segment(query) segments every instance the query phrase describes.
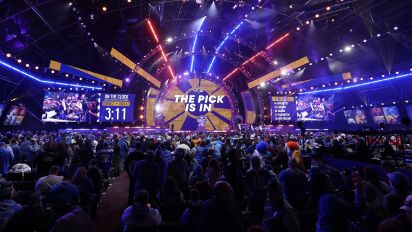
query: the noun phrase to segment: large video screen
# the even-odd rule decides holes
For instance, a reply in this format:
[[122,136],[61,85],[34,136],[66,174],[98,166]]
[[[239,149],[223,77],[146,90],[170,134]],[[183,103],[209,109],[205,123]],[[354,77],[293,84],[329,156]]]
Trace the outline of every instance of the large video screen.
[[296,104],[295,97],[293,96],[270,96],[271,116],[271,121],[295,121],[296,119]]
[[374,121],[374,123],[378,124],[382,123],[391,124],[400,124],[400,115],[397,107],[395,106],[390,106],[388,107],[374,107],[370,109],[371,114]]
[[344,113],[346,120],[348,124],[366,124],[367,122],[366,115],[363,109],[358,109],[354,110],[350,110],[344,111]]
[[4,125],[8,125],[17,126],[21,124],[25,116],[27,111],[26,107],[22,104],[18,104],[20,105],[13,105],[9,110],[6,116],[6,118],[4,122]]
[[2,116],[4,111],[5,111],[6,105],[5,103],[0,103],[0,118]]
[[135,94],[102,94],[101,98],[100,117],[100,122],[134,122],[134,108]]
[[317,95],[297,95],[297,119],[300,121],[327,121],[332,120],[335,116],[333,109],[334,95],[325,96]]
[[55,92],[46,92],[44,98],[43,105],[42,122],[87,122],[91,123],[99,121],[99,107],[100,93],[77,93]]
[[400,124],[401,122],[400,114],[397,106],[390,106],[388,107],[383,107],[383,109],[386,121],[389,124]]

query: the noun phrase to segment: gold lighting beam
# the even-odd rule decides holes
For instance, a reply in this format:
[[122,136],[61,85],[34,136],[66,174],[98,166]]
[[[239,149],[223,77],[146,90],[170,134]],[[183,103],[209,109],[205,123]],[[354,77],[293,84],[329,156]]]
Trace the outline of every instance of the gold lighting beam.
[[123,83],[123,81],[115,78],[104,75],[87,70],[73,66],[65,64],[52,60],[51,59],[49,66],[50,69],[74,75],[83,77],[89,79],[94,79],[98,81],[102,81],[115,85],[119,87],[122,87]]
[[144,78],[155,86],[159,88],[160,88],[161,84],[161,82],[140,67],[138,66],[132,61],[117,50],[113,48],[112,47],[110,54],[111,55],[125,65],[131,69]]
[[251,89],[259,85],[263,82],[266,82],[280,76],[282,70],[288,70],[295,69],[309,63],[309,60],[306,56],[302,58],[293,62],[274,71],[267,74],[248,83],[248,88]]

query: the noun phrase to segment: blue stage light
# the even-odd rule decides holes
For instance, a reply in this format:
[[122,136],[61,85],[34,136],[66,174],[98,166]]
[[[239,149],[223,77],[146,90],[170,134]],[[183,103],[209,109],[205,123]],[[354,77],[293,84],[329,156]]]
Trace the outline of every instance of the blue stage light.
[[297,94],[313,94],[326,92],[337,91],[342,91],[355,88],[360,87],[366,86],[378,83],[389,81],[406,77],[408,77],[412,76],[412,73],[408,73],[406,74],[398,75],[386,78],[368,82],[352,85],[326,89],[310,91],[306,92],[301,92]]
[[70,86],[83,88],[99,90],[103,90],[102,89],[101,87],[90,86],[86,85],[82,85],[70,83],[59,82],[53,81],[43,80],[37,77],[18,68],[14,66],[0,60],[0,64],[7,68],[11,69],[12,70],[21,74],[34,80],[41,83],[48,84],[64,86]]
[[194,54],[197,41],[198,35],[199,32],[206,18],[206,16],[204,16],[201,20],[200,24],[196,32],[196,34],[193,44],[191,52],[192,52],[192,56],[191,60],[190,71],[193,72],[194,61],[195,59]]
[[[219,52],[221,48],[228,39],[229,37],[229,35],[227,35],[217,48],[215,52],[215,54],[216,54]],[[209,73],[213,65],[216,58],[216,56],[217,55],[215,55],[214,55],[212,60],[209,65],[207,71],[207,73]],[[240,28],[243,23],[243,21],[241,22],[231,31],[230,35],[232,35]]]

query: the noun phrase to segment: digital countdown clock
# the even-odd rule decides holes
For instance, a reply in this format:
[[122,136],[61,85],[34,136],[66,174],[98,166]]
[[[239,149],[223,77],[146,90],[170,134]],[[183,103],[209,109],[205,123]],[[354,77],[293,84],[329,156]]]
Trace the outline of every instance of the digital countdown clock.
[[100,122],[134,122],[134,108],[135,94],[102,94],[101,98],[100,111]]

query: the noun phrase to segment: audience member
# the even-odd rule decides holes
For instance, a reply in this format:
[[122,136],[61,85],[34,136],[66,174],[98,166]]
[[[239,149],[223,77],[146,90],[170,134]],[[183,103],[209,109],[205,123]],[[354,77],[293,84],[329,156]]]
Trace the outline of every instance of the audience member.
[[62,182],[64,177],[59,175],[60,171],[60,167],[55,165],[54,165],[50,168],[49,173],[49,175],[47,176],[42,177],[37,181],[35,186],[35,190],[43,194],[43,195],[47,195],[50,190],[56,185]]

